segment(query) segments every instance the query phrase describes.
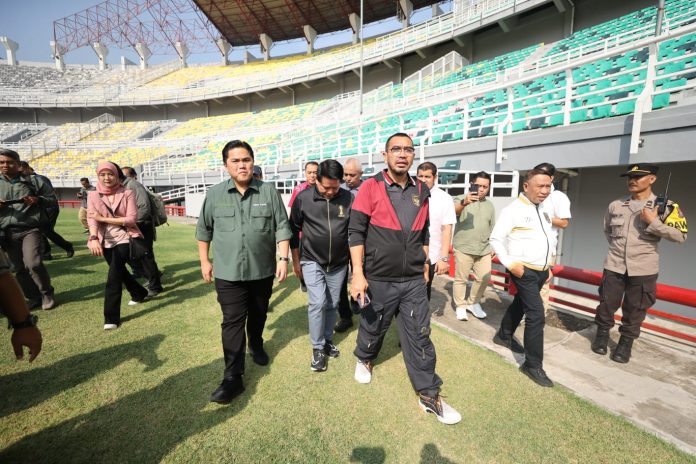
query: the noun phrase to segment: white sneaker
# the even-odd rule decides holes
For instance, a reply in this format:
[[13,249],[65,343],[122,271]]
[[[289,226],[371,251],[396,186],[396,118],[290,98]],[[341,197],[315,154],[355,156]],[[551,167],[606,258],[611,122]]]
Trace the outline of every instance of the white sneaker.
[[456,319],[460,320],[461,321],[467,321],[468,319],[467,311],[467,307],[463,306],[458,306],[456,309]]
[[104,330],[113,330],[118,328],[118,325],[116,324],[104,324]]
[[427,413],[433,413],[441,423],[449,425],[455,424],[461,421],[461,414],[445,402],[439,394],[437,397],[431,397],[423,394],[419,394],[419,404],[422,410]]
[[370,361],[363,361],[359,360],[356,364],[355,375],[355,380],[359,383],[363,384],[367,384],[371,382],[373,365]]
[[131,306],[138,305],[140,302],[134,300],[130,300],[128,303],[128,306]]
[[487,315],[483,310],[480,304],[478,302],[474,304],[467,307],[472,314],[478,319],[482,319],[487,317]]

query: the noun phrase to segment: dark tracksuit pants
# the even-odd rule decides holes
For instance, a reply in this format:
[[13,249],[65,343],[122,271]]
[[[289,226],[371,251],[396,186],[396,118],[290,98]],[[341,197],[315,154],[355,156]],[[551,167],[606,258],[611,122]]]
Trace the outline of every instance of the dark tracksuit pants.
[[104,298],[104,319],[106,324],[121,324],[120,310],[122,295],[122,287],[125,286],[133,301],[142,301],[147,295],[147,290],[144,289],[127,270],[126,265],[129,261],[130,247],[128,243],[124,243],[112,248],[103,248],[104,257],[109,266]]
[[519,325],[524,315],[525,318],[524,342],[525,356],[525,364],[532,368],[543,367],[543,350],[545,315],[543,301],[540,294],[541,289],[548,278],[548,271],[539,271],[531,269],[525,267],[523,276],[519,278],[511,274],[511,278],[517,289],[517,293],[508,308],[502,320],[500,328],[503,339],[510,339]]
[[247,281],[229,281],[216,278],[215,283],[217,298],[223,314],[222,329],[222,341],[225,364],[224,378],[230,379],[244,375],[246,339],[248,335],[248,345],[251,350],[259,350],[263,348],[263,340],[262,335],[266,321],[269,303],[272,291],[274,275],[263,279]]
[[611,329],[614,325],[614,315],[618,308],[622,307],[622,324],[619,330],[621,334],[629,338],[635,339],[639,337],[641,325],[645,318],[648,310],[656,301],[656,288],[657,274],[642,276],[629,276],[604,269],[602,282],[599,288],[600,303],[596,310],[595,323],[601,328]]
[[348,281],[349,273],[347,269],[341,290],[338,311],[340,319],[352,320],[353,313],[350,301],[348,295]]
[[436,360],[435,348],[430,338],[430,314],[424,278],[402,282],[392,282],[368,280],[368,293],[372,303],[362,310],[356,348],[353,354],[360,359],[372,361],[378,357],[383,341],[393,318],[397,315],[398,332],[405,365],[414,390],[434,397],[439,391],[442,381],[435,372]]

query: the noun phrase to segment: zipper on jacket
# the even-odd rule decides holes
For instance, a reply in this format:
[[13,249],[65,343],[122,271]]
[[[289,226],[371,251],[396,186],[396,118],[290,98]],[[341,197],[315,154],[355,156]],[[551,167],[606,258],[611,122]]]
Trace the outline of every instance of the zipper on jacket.
[[548,236],[543,225],[543,221],[540,215],[539,210],[539,204],[535,205],[537,215],[540,219],[540,223],[541,227],[546,239],[547,251],[545,258],[545,263],[543,267],[544,270],[546,270],[548,263],[549,254],[550,250],[550,244],[549,246]]
[[330,202],[327,198],[326,200],[327,210],[327,218],[329,234],[329,248],[328,261],[327,265],[326,272],[330,271],[331,260],[332,254],[332,233],[330,217]]

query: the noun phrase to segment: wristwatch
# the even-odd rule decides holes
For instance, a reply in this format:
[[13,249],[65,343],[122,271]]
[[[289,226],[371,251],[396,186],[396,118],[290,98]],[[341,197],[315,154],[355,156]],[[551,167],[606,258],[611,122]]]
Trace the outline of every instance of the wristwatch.
[[17,330],[30,327],[36,327],[38,320],[38,316],[31,314],[23,321],[14,323],[10,322],[9,326],[10,325],[12,329]]
[[289,262],[289,257],[279,257],[279,261]]
[[96,235],[91,235],[88,240],[89,243],[89,241],[98,240],[98,236]]
[[450,262],[449,261],[449,256],[443,256],[439,259],[442,261],[446,263]]

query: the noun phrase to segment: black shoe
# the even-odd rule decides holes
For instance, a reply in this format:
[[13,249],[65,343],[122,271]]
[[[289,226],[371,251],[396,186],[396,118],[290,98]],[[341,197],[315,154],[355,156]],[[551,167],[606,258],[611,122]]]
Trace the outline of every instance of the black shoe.
[[311,364],[311,370],[317,372],[321,372],[326,371],[327,367],[327,361],[325,352],[321,349],[313,349],[313,352]]
[[73,257],[75,253],[74,248],[70,247],[72,248],[70,248],[66,250],[67,258],[71,258]]
[[47,261],[49,261],[53,259],[53,258],[51,254],[47,254],[42,256],[42,260]]
[[337,333],[342,333],[346,331],[353,326],[353,324],[352,319],[340,319],[338,323],[336,325],[334,329]]
[[628,363],[631,356],[632,346],[634,339],[629,338],[623,335],[621,335],[617,346],[611,356],[612,360],[619,363]]
[[27,301],[27,304],[30,311],[35,310],[42,309],[42,300],[36,300],[34,301]]
[[540,367],[535,368],[529,367],[525,362],[520,367],[520,371],[526,375],[536,383],[543,387],[553,387],[553,382],[549,379],[544,370]]
[[211,394],[210,401],[221,404],[228,404],[236,397],[243,393],[245,389],[241,377],[236,377],[231,379],[224,379],[217,389]]
[[156,296],[163,291],[161,290],[163,289],[158,290],[148,289],[148,293],[147,295],[148,297],[152,297]]
[[302,281],[301,279],[300,284],[301,291],[306,293],[307,292],[307,288],[305,283],[303,279]]
[[525,351],[522,345],[514,336],[509,339],[503,338],[501,334],[500,330],[498,330],[495,335],[493,339],[494,343],[507,348],[516,353],[523,354]]
[[602,355],[607,355],[607,348],[609,337],[609,329],[607,328],[598,327],[595,338],[591,346],[591,350],[595,353]]
[[252,360],[258,365],[262,366],[266,366],[269,362],[269,356],[262,347],[258,349],[253,349],[249,348],[250,355],[252,356]]
[[337,358],[340,356],[340,352],[338,348],[334,345],[333,344],[331,340],[327,340],[325,343],[324,348],[324,354],[328,356],[333,358]]

